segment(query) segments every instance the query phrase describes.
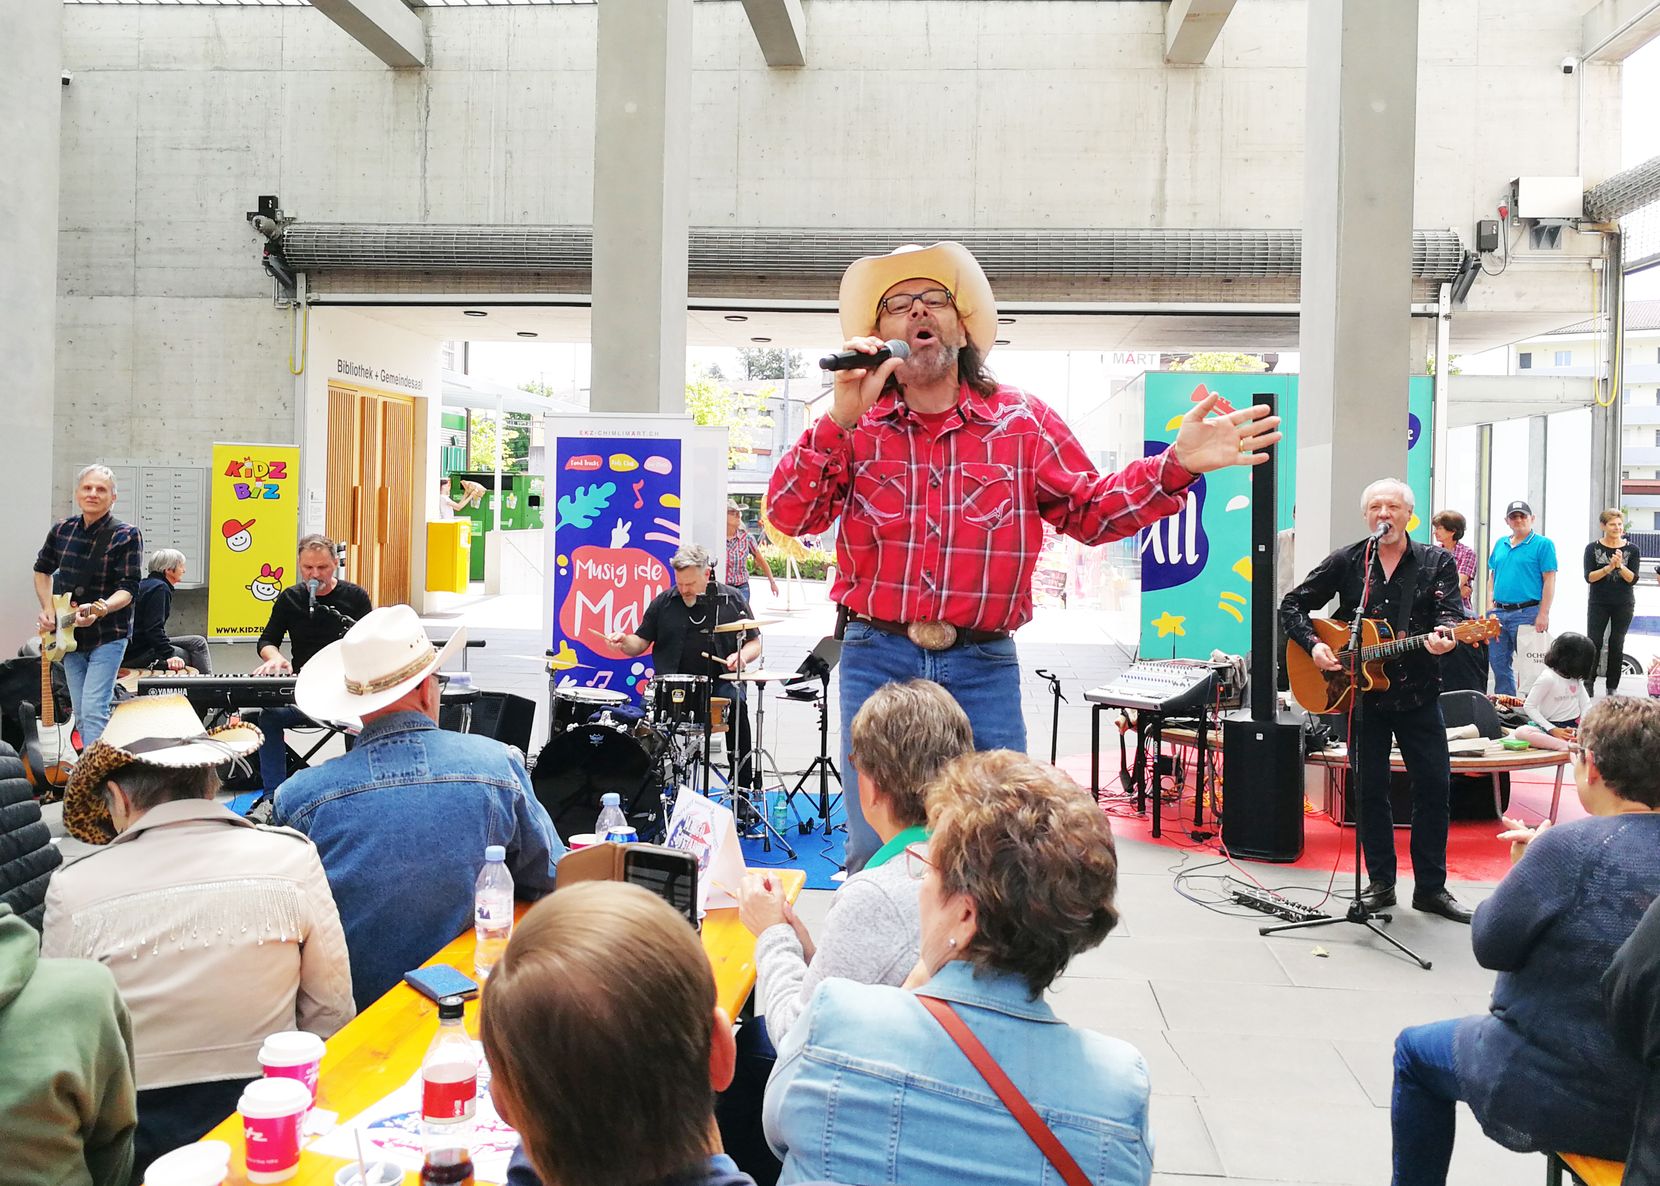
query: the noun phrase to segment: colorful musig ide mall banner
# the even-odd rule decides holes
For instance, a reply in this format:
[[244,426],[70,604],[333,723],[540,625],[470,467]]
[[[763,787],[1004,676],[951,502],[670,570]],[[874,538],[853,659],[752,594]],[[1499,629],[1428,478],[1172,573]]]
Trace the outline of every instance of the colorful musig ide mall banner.
[[258,636],[269,620],[271,605],[284,587],[297,581],[294,570],[299,520],[298,447],[217,443],[213,448],[210,497],[208,637],[245,638]]
[[634,694],[638,683],[654,674],[651,652],[633,659],[603,643],[604,633],[636,630],[650,601],[674,582],[667,562],[682,541],[683,439],[654,434],[637,436],[563,436],[556,438],[551,493],[555,515],[550,543],[553,565],[553,616],[549,663],[559,686],[580,685]]
[[[1189,489],[1184,510],[1140,533],[1141,595],[1140,655],[1145,658],[1208,658],[1213,650],[1242,655],[1250,649],[1251,577],[1251,477],[1249,468],[1234,466],[1202,476]],[[1298,376],[1165,372],[1144,376],[1145,456],[1157,455],[1173,443],[1181,417],[1193,406],[1195,392],[1212,391],[1222,395],[1224,411],[1252,405],[1260,392],[1277,395],[1284,439],[1276,448],[1278,460],[1277,531],[1292,528],[1295,503]],[[1408,527],[1412,538],[1429,543],[1430,435],[1433,383],[1427,376],[1410,379],[1406,481],[1413,489],[1418,512]],[[1344,540],[1364,534],[1358,506],[1350,523],[1338,525],[1337,539]],[[1307,574],[1295,573],[1292,584]]]

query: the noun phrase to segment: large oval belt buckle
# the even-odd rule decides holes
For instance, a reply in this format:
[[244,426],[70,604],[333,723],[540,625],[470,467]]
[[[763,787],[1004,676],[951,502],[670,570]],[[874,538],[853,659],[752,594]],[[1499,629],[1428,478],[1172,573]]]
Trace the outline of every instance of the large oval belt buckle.
[[950,623],[941,621],[921,621],[909,623],[906,628],[907,638],[920,648],[931,651],[939,651],[950,648],[956,643],[958,634],[957,628]]

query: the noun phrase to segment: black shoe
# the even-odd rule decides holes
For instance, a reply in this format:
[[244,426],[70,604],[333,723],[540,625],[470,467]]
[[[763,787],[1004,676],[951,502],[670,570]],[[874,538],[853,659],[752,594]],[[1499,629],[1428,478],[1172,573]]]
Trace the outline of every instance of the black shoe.
[[1473,912],[1458,902],[1445,888],[1429,893],[1413,893],[1412,907],[1417,910],[1438,915],[1451,921],[1468,924],[1472,921]]
[[1369,910],[1378,910],[1396,906],[1397,900],[1394,881],[1372,880],[1361,893],[1360,902]]

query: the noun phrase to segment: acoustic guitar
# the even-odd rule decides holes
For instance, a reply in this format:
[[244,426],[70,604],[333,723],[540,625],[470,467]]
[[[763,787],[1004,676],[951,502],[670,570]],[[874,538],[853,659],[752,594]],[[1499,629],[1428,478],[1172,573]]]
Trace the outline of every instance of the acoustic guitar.
[[[1291,692],[1299,705],[1315,715],[1343,711],[1348,707],[1354,690],[1351,675],[1354,662],[1350,628],[1338,621],[1317,618],[1310,621],[1319,641],[1328,644],[1343,667],[1336,672],[1318,669],[1308,651],[1292,640],[1286,645],[1286,668]],[[1384,670],[1385,662],[1423,646],[1436,632],[1395,638],[1387,621],[1363,619],[1360,651],[1362,691],[1382,691],[1390,686]],[[1451,628],[1451,635],[1457,642],[1484,643],[1498,636],[1502,625],[1494,618],[1479,618],[1462,621]]]
[[42,632],[40,707],[37,721],[35,706],[23,702],[18,709],[23,740],[22,755],[26,777],[41,792],[59,790],[67,784],[75,756],[71,726],[58,724],[56,718],[56,698],[52,684],[52,660],[48,655],[46,643],[51,634]]

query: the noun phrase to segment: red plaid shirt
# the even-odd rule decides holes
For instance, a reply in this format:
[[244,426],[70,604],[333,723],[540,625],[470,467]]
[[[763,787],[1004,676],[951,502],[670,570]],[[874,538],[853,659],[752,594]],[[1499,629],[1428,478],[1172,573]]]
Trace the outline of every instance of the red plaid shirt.
[[880,397],[851,433],[843,430],[828,416],[821,417],[783,457],[769,484],[768,518],[793,536],[823,531],[840,515],[834,599],[856,614],[902,622],[942,620],[964,629],[1012,631],[1032,618],[1031,578],[1041,549],[1043,520],[1089,546],[1123,538],[1181,509],[1184,490],[1195,478],[1175,461],[1173,451],[1133,462],[1118,474],[1100,474],[1061,418],[1042,402],[1016,388],[1001,386],[988,398],[963,385],[957,408],[937,417],[918,416],[891,393]]

